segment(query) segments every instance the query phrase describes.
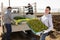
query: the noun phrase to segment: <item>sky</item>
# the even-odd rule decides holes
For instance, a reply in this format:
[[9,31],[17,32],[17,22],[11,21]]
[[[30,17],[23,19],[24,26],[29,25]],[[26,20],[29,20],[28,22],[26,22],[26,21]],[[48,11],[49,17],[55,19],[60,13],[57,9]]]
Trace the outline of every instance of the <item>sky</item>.
[[[31,3],[33,6],[36,1],[37,5],[37,11],[40,12],[44,12],[44,10],[46,6],[50,6],[51,7],[53,12],[56,11],[60,11],[60,0],[11,0],[11,5],[12,7],[19,6],[25,6],[29,3]],[[1,9],[1,2],[3,2],[4,6],[8,7],[9,5],[8,0],[0,0],[0,9]],[[1,10],[0,10],[0,11],[1,11]]]

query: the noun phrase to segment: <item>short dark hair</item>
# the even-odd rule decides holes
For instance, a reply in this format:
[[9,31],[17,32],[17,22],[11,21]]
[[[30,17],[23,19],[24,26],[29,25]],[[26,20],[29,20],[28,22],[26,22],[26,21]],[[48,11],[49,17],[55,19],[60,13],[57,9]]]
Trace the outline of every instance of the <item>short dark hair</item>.
[[49,6],[45,7],[48,8],[50,11],[51,9],[51,7]]
[[31,5],[29,2],[28,5]]
[[8,7],[7,9],[12,9],[12,7]]

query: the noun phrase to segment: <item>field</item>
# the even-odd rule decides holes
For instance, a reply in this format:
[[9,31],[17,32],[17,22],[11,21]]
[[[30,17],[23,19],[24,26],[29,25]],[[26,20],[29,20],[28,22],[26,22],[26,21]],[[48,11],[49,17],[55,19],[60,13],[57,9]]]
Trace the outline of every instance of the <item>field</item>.
[[[46,37],[46,40],[60,40],[60,33],[59,32],[60,32],[60,15],[53,15],[53,23],[54,23],[54,32],[48,36]],[[30,39],[31,40],[31,38],[33,38],[33,37],[37,37],[37,40],[39,40],[40,37],[32,34],[30,36],[21,31],[21,32],[15,32],[11,34],[12,40],[29,40]],[[33,36],[32,35],[33,35]],[[32,36],[32,37],[31,36]]]
[[[60,40],[60,34],[59,31],[60,31],[60,15],[53,15],[53,23],[54,23],[54,32],[52,33],[49,36],[46,37],[46,40]],[[25,39],[27,40],[30,39],[31,40],[29,37],[30,37],[31,35],[33,35],[32,37],[32,39],[33,37],[37,37],[37,40],[39,40],[40,37],[32,34],[30,35],[30,36],[27,37],[27,35],[26,35],[22,32],[21,34],[19,34],[20,32],[16,32],[16,36],[14,36],[15,33],[12,33],[13,35],[12,38],[14,40],[14,39],[21,39],[21,40],[25,40]],[[20,35],[19,37],[18,35]],[[21,39],[21,37],[23,38]],[[17,34],[18,34],[18,35]],[[14,37],[15,37],[15,38]],[[26,38],[27,37],[27,38]]]

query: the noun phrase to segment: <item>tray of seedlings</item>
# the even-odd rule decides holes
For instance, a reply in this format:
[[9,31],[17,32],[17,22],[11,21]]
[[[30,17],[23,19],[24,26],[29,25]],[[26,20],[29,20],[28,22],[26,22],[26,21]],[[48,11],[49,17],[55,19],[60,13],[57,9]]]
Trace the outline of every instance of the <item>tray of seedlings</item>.
[[32,19],[28,21],[27,22],[28,26],[29,26],[34,34],[38,35],[45,30],[49,28],[48,27],[44,25],[41,21],[41,20],[36,19]]

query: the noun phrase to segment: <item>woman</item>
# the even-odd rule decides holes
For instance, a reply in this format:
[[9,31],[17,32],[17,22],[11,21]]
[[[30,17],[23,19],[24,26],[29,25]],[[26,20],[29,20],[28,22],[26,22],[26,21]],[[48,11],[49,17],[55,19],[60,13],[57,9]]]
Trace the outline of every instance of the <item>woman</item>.
[[46,25],[48,28],[47,30],[44,30],[44,32],[41,37],[40,40],[45,40],[45,37],[48,36],[48,32],[50,32],[53,28],[52,16],[50,12],[51,10],[51,9],[48,5],[45,10],[45,12],[43,16],[41,18],[42,23]]

